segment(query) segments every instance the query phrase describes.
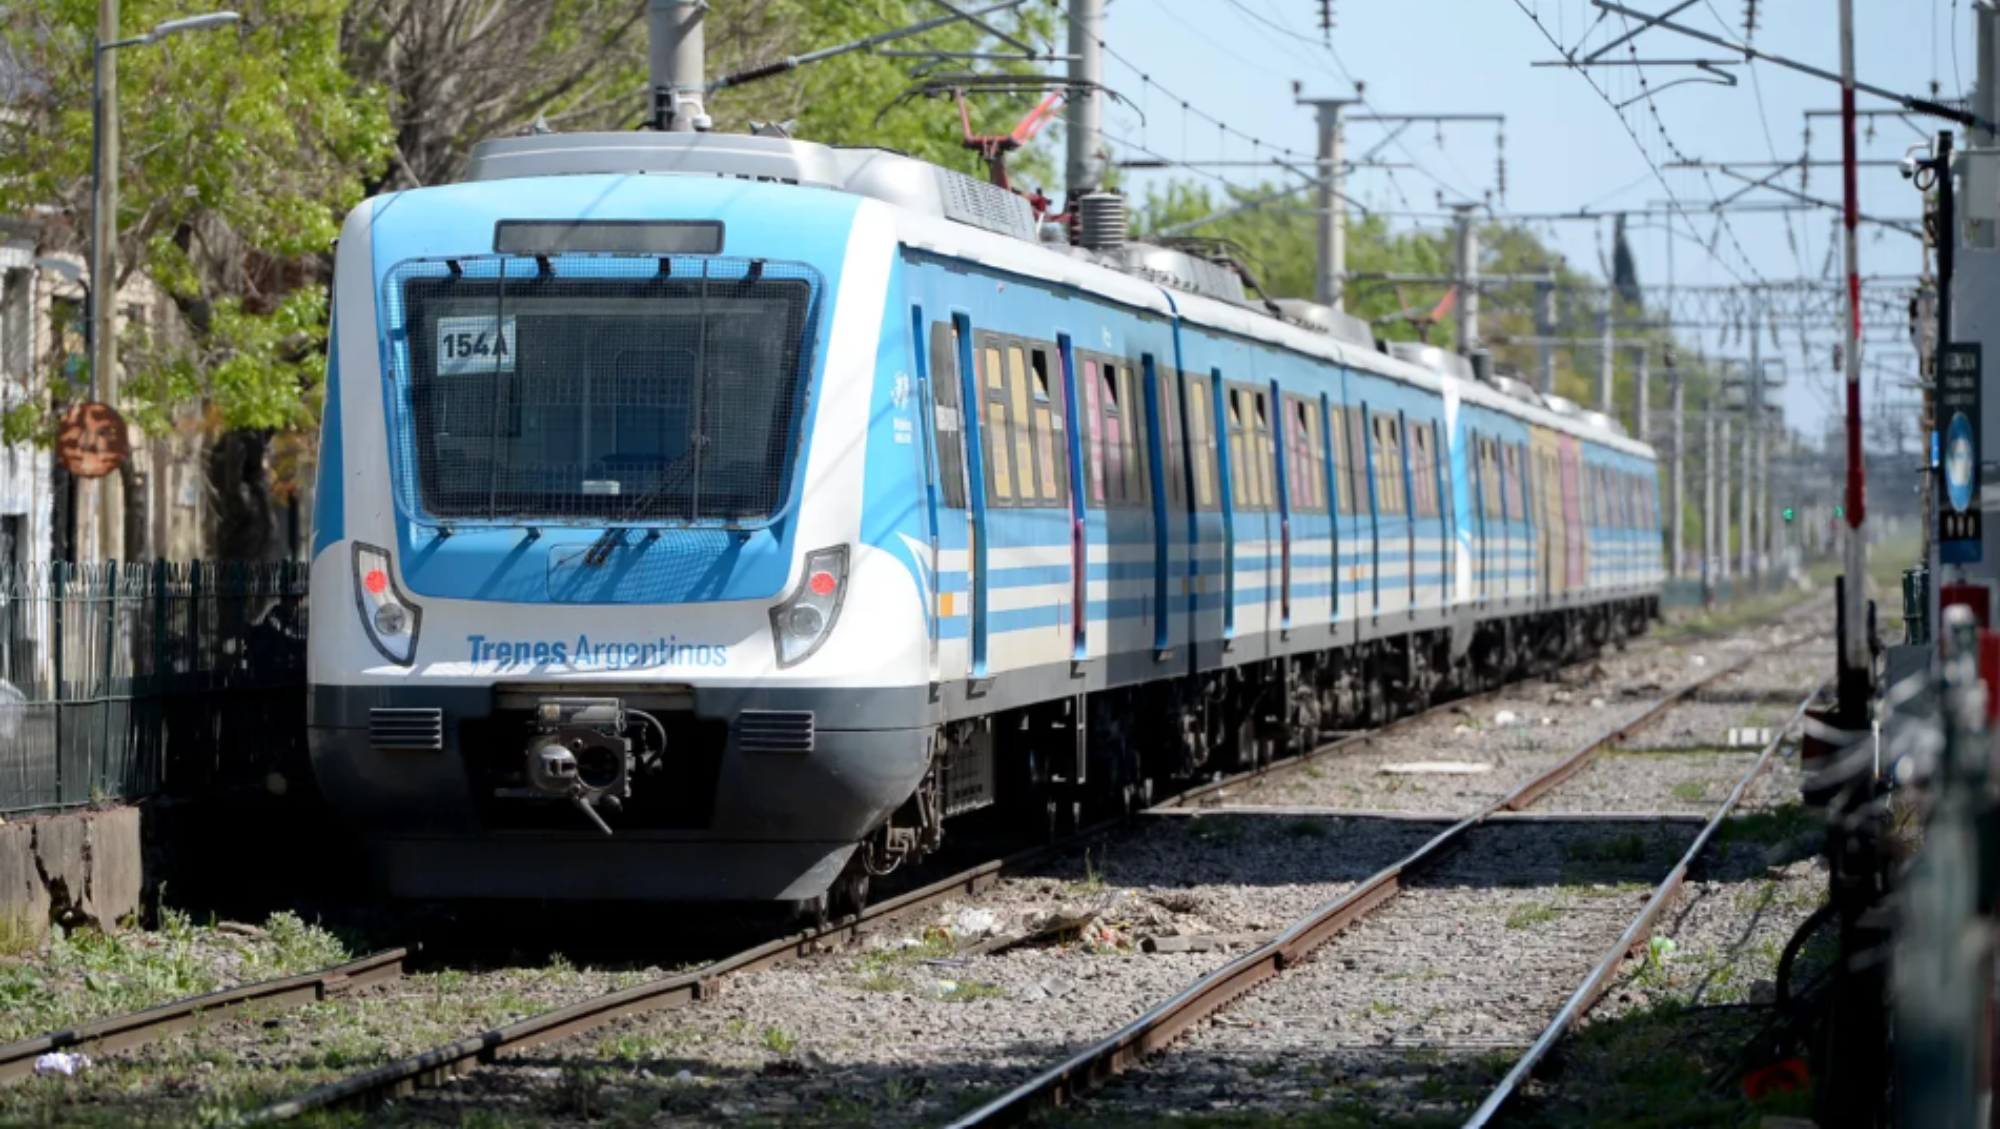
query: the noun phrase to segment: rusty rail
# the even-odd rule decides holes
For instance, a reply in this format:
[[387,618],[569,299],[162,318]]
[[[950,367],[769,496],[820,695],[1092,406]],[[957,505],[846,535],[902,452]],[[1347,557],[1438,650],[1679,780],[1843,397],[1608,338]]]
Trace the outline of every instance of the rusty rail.
[[1682,889],[1687,874],[1751,785],[1766,770],[1785,736],[1822,689],[1817,687],[1802,700],[1786,724],[1776,729],[1760,755],[1705,826],[1616,943],[1608,950],[1540,1036],[1465,1123],[1465,1129],[1484,1129],[1519,1094],[1520,1089],[1536,1068],[1601,995],[1614,972],[1626,956],[1648,940],[1653,926]]
[[292,1008],[346,994],[363,986],[392,980],[402,976],[411,953],[398,947],[311,973],[260,982],[184,999],[139,1012],[115,1016],[0,1047],[0,1083],[29,1077],[39,1056],[61,1050],[105,1054],[141,1046],[218,1017],[254,1007]]
[[[436,1085],[495,1062],[508,1054],[589,1030],[619,1017],[686,1006],[715,993],[721,980],[849,943],[947,899],[982,892],[1007,873],[1029,867],[1099,839],[1130,822],[1120,819],[1090,826],[1060,840],[988,862],[868,908],[855,918],[773,940],[684,974],[661,978],[491,1029],[325,1085],[244,1115],[242,1124],[282,1122],[322,1108],[362,1108],[407,1095],[424,1086]],[[1293,769],[1496,693],[1498,689],[1436,705],[1364,734],[1350,735],[1295,757],[1201,784],[1167,799],[1142,814],[1160,814],[1190,800]],[[1708,682],[1732,672],[1726,668],[1709,677]]]
[[1416,877],[1460,847],[1471,830],[1499,815],[1526,806],[1581,768],[1606,747],[1625,738],[1676,705],[1718,681],[1743,671],[1754,655],[1703,676],[1669,693],[1645,712],[1602,733],[1538,777],[1455,822],[1407,856],[1376,873],[1354,889],[1316,909],[1268,943],[1205,976],[1104,1039],[949,1123],[951,1129],[1018,1123],[1044,1105],[1065,1103],[1172,1043],[1182,1033],[1280,973],[1390,901],[1402,890],[1405,877]]

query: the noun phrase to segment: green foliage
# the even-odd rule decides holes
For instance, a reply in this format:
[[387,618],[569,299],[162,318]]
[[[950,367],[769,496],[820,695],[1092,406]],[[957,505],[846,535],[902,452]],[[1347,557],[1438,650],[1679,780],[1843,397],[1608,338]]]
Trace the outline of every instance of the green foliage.
[[[206,401],[224,426],[287,428],[310,423],[325,336],[324,295],[317,283],[342,214],[360,200],[369,178],[388,158],[390,137],[383,95],[349,77],[337,48],[345,0],[247,0],[238,27],[190,33],[118,51],[120,284],[142,274],[160,287],[180,311],[179,324],[127,328],[127,396],[136,423],[157,431],[175,405]],[[80,250],[91,214],[91,66],[97,6],[89,0],[29,0],[0,14],[0,44],[26,78],[0,118],[0,214],[23,215],[38,207],[61,206],[76,217],[74,229],[52,228],[48,241]],[[180,0],[124,0],[121,31],[127,36],[205,7]],[[51,417],[7,420],[9,434],[48,428]],[[142,296],[120,291],[128,305]]]

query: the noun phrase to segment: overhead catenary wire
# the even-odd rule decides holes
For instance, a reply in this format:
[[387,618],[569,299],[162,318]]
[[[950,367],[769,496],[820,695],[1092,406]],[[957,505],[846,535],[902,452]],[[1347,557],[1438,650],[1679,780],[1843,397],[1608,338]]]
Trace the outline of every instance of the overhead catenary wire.
[[[1694,225],[1686,205],[1675,191],[1659,164],[1623,113],[1618,112],[1614,101],[1589,71],[1577,67],[1577,72],[1600,99],[1611,109],[1660,184],[1673,210],[1680,215],[1690,231],[1694,232]],[[1518,9],[1529,18],[1553,48],[1566,58],[1570,53],[1544,23],[1537,12],[1523,0],[1513,0]],[[1711,258],[1741,284],[1750,281],[1723,259],[1711,253]],[[1655,110],[1655,122],[1664,134],[1664,125],[1659,123]]]

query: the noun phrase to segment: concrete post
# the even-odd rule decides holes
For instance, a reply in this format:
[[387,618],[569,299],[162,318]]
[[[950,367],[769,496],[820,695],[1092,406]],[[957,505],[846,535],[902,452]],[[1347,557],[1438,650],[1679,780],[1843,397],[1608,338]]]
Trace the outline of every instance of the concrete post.
[[1634,399],[1633,424],[1635,437],[1642,443],[1650,443],[1649,366],[1649,348],[1644,343],[1633,349]]
[[1616,290],[1607,286],[1605,294],[1605,303],[1601,313],[1601,342],[1597,403],[1597,410],[1607,415],[1614,414],[1615,331],[1614,327],[1616,296]]
[[1670,347],[1666,355],[1671,401],[1671,448],[1669,518],[1671,532],[1670,543],[1672,547],[1668,569],[1670,577],[1677,579],[1683,574],[1681,557],[1684,550],[1685,462],[1684,382],[1674,363],[1676,357]]
[[1072,83],[1065,114],[1067,128],[1065,181],[1069,198],[1073,201],[1081,194],[1104,186],[1103,99],[1101,91],[1104,79],[1103,43],[1105,20],[1105,0],[1073,0],[1069,5],[1069,77]]
[[1476,225],[1476,205],[1461,204],[1454,207],[1456,215],[1456,272],[1459,291],[1458,345],[1461,355],[1469,355],[1479,344],[1479,304],[1478,235]]
[[[90,282],[91,398],[116,407],[119,402],[117,299],[118,252],[117,227],[120,153],[118,123],[117,55],[103,46],[121,40],[118,0],[98,0],[98,22],[94,60],[94,87],[96,149]],[[124,501],[122,483],[129,468],[122,468],[118,476],[98,479],[84,486],[79,501],[95,493],[97,505],[96,545],[87,553],[79,546],[78,559],[121,559],[124,553]]]
[[1703,450],[1703,489],[1702,512],[1704,540],[1702,550],[1701,574],[1706,588],[1714,583],[1718,566],[1717,477],[1717,422],[1713,408],[1705,408],[1703,412],[1704,443]]
[[1554,345],[1550,339],[1555,335],[1554,312],[1555,289],[1553,282],[1538,282],[1536,286],[1534,314],[1538,339],[1539,391],[1546,396],[1554,393]]
[[1720,478],[1718,497],[1717,519],[1719,524],[1718,538],[1719,579],[1728,579],[1732,574],[1732,562],[1730,542],[1731,513],[1729,476],[1732,453],[1731,449],[1730,420],[1726,414],[1718,420],[1718,445],[1710,451],[1710,461],[1716,465]]

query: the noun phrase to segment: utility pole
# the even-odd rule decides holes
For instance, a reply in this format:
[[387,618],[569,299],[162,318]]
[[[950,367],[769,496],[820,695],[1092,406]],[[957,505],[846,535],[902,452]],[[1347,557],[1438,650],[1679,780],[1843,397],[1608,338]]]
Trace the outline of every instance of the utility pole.
[[1633,419],[1635,436],[1641,443],[1650,443],[1649,366],[1649,347],[1643,342],[1633,348],[1634,396],[1634,410]]
[[1755,577],[1754,534],[1754,486],[1756,472],[1754,427],[1751,416],[1746,406],[1741,431],[1741,477],[1737,484],[1739,504],[1737,514],[1739,533],[1737,546],[1738,558],[1738,575],[1747,579]]
[[1301,99],[1299,104],[1313,106],[1316,114],[1318,136],[1317,177],[1317,212],[1318,232],[1314,299],[1316,303],[1343,310],[1346,267],[1345,193],[1346,167],[1344,134],[1348,107],[1354,103],[1353,99]]
[[1554,320],[1555,286],[1553,282],[1543,282],[1536,285],[1534,314],[1537,334],[1542,340],[1538,349],[1539,372],[1539,391],[1544,395],[1552,395],[1554,391],[1554,347],[1549,339],[1554,336],[1555,328]]
[[680,133],[706,131],[711,123],[705,109],[705,28],[706,0],[649,0],[649,81],[652,102],[650,120],[654,130]]
[[1065,182],[1072,212],[1078,196],[1104,186],[1103,109],[1103,39],[1105,19],[1105,0],[1071,0],[1069,7],[1069,56],[1068,72],[1071,83],[1065,116],[1067,125]]
[[1475,219],[1477,206],[1470,204],[1454,205],[1456,216],[1456,246],[1459,295],[1458,344],[1460,354],[1468,356],[1479,346],[1479,300],[1478,237]]
[[1717,465],[1721,478],[1718,495],[1719,544],[1721,549],[1718,555],[1720,579],[1728,579],[1732,574],[1730,536],[1731,518],[1729,472],[1731,455],[1730,418],[1724,413],[1718,421],[1719,445],[1711,451],[1710,462]]
[[1764,396],[1761,345],[1765,309],[1760,296],[1752,290],[1749,336],[1750,355],[1748,376],[1745,387],[1745,456],[1743,568],[1745,576],[1756,576],[1762,573],[1762,563],[1759,551],[1767,517],[1756,498],[1759,489],[1762,441],[1762,412]]
[[[94,131],[96,138],[91,280],[89,292],[92,361],[89,398],[116,407],[119,401],[117,294],[118,251],[116,218],[118,193],[119,147],[116,51],[102,49],[102,45],[120,41],[119,0],[98,0],[98,23],[95,54]],[[109,476],[92,481],[79,495],[96,494],[98,523],[94,551],[86,554],[79,548],[78,559],[117,560],[124,555],[124,499],[122,485],[129,468],[121,467],[115,479]]]
[[1609,415],[1613,412],[1613,388],[1615,364],[1615,332],[1614,328],[1615,306],[1617,300],[1615,288],[1606,286],[1604,306],[1601,315],[1601,339],[1597,407],[1599,411]]
[[1717,479],[1717,442],[1715,413],[1711,404],[1705,406],[1702,414],[1704,431],[1702,520],[1704,537],[1700,573],[1704,584],[1705,602],[1712,599],[1718,566]]
[[[1841,62],[1845,261],[1849,285],[1845,353],[1847,447],[1846,514],[1849,530],[1845,555],[1846,582],[1843,588],[1843,666],[1856,679],[1872,668],[1865,623],[1866,550],[1864,542],[1864,467],[1862,461],[1861,352],[1859,286],[1857,142],[1856,138],[1853,0],[1840,0],[1839,13]],[[1851,720],[1865,719],[1864,702],[1843,700],[1843,713]]]
[[1672,550],[1669,556],[1668,575],[1675,580],[1682,576],[1682,555],[1684,546],[1685,458],[1684,383],[1676,365],[1676,354],[1670,343],[1666,349],[1665,358],[1671,401],[1670,525]]

